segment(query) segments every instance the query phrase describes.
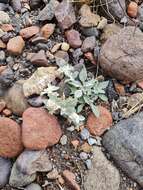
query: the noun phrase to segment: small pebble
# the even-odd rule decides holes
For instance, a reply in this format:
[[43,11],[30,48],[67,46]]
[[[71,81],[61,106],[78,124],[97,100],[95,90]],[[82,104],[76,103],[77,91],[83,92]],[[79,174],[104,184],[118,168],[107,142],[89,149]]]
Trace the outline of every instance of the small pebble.
[[85,164],[88,170],[89,168],[89,171],[92,167],[92,161],[89,159],[85,161]]
[[88,156],[88,154],[84,152],[81,152],[80,154],[80,158],[83,160],[87,160]]
[[75,127],[73,126],[69,127],[66,129],[71,132],[73,132],[75,129]]
[[64,51],[68,51],[70,47],[68,43],[64,42],[61,44],[61,49]]
[[89,131],[85,128],[81,131],[80,135],[82,140],[87,140],[90,136],[90,135]]
[[91,145],[97,144],[97,140],[91,137],[89,138],[88,139],[88,144]]
[[61,145],[66,145],[67,144],[67,140],[68,140],[66,135],[63,135],[60,140]]

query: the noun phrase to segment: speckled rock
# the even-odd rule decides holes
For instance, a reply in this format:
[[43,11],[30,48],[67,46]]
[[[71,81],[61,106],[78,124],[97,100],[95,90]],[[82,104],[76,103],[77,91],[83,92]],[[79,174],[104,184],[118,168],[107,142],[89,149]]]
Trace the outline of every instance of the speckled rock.
[[33,151],[25,150],[17,159],[13,166],[10,177],[9,184],[14,187],[22,187],[27,185],[33,182],[36,178],[36,172],[47,172],[52,170],[52,165],[50,161],[49,162],[49,157],[46,150],[38,151]]
[[[53,115],[49,114],[44,108],[31,108],[33,107],[29,108],[23,113],[22,133],[22,138],[24,146],[29,149],[34,150],[44,149],[44,148],[52,146],[57,143],[58,143],[62,134],[62,132],[59,124],[57,118]],[[42,129],[41,127],[42,125]]]

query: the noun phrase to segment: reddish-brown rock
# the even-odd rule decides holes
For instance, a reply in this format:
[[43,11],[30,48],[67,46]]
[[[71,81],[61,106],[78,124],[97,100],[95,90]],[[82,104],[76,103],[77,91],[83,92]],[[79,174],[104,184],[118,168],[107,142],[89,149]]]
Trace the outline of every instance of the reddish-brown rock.
[[82,45],[82,41],[81,41],[79,32],[73,29],[70,30],[65,33],[65,34],[68,41],[68,42],[72,48],[77,48],[81,46]]
[[12,25],[10,24],[2,24],[1,29],[5,32],[15,31],[14,30],[14,29]]
[[22,134],[22,139],[25,147],[32,150],[37,150],[44,149],[44,148],[52,146],[58,142],[62,134],[62,132],[59,124],[57,118],[53,115],[49,114],[44,108],[34,108],[30,107],[32,108],[28,108],[23,114]]
[[110,112],[105,108],[101,106],[98,106],[99,111],[100,113],[99,117],[96,117],[93,113],[89,114],[87,121],[87,124],[86,125],[92,135],[99,136],[101,136],[105,131],[111,127],[112,123],[112,116]]
[[75,177],[74,173],[73,173],[68,170],[64,170],[63,172],[63,176],[65,180],[66,181],[68,186],[73,190],[80,190],[80,188],[75,179]]
[[26,39],[30,38],[40,32],[38,31],[40,30],[38,26],[31,26],[26,28],[25,28],[20,31],[20,35],[25,39]]
[[131,1],[128,6],[127,11],[128,15],[133,18],[137,17],[138,10],[138,6],[136,2]]
[[49,65],[48,62],[47,58],[46,57],[45,51],[44,50],[40,50],[40,51],[36,53],[30,58],[30,62],[34,65],[37,66],[41,66],[45,67]]
[[6,106],[6,104],[4,100],[0,100],[0,114]]
[[7,43],[7,48],[8,52],[14,55],[18,55],[21,54],[25,45],[25,43],[22,37],[21,36],[17,36],[9,40],[8,45]]
[[48,39],[54,32],[55,28],[55,24],[49,24],[51,23],[44,25],[41,30],[41,33],[44,38]]
[[4,157],[8,157],[11,158],[17,156],[21,152],[23,148],[21,140],[21,129],[19,125],[14,121],[11,119],[3,117],[1,117],[0,120],[0,156]]

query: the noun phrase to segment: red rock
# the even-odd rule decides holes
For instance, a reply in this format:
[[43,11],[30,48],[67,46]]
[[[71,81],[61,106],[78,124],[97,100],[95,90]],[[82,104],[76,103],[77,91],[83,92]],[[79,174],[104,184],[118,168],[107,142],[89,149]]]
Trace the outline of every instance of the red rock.
[[0,114],[6,106],[6,104],[4,100],[1,100],[0,103]]
[[92,53],[90,52],[85,53],[84,55],[92,64],[96,65],[96,61]]
[[12,25],[10,24],[2,24],[1,29],[5,32],[15,31],[14,30],[14,29]]
[[48,39],[54,32],[55,28],[55,24],[47,24],[43,26],[41,30],[41,34],[44,38]]
[[22,37],[21,36],[17,36],[9,40],[8,45],[7,43],[7,48],[8,52],[14,55],[18,55],[21,54],[25,45],[25,43]]
[[32,37],[38,33],[39,33],[40,30],[38,26],[33,26],[25,28],[20,31],[20,35],[25,39],[31,38]]
[[39,52],[34,54],[31,58],[30,61],[33,65],[40,66],[45,66],[43,67],[48,66],[48,61],[46,57],[45,51],[44,50],[40,50]]
[[128,6],[127,11],[128,15],[133,18],[137,17],[138,10],[138,6],[136,2],[131,1]]
[[12,115],[12,111],[9,109],[4,109],[2,113],[6,116],[8,117]]
[[1,117],[0,120],[0,156],[4,157],[8,157],[11,158],[16,156],[19,155],[23,148],[21,140],[21,129],[19,125],[14,121],[11,119],[3,117]]
[[68,170],[64,170],[63,172],[63,176],[66,182],[67,182],[67,186],[68,184],[70,188],[71,187],[72,190],[80,190],[80,188],[75,179],[75,177],[74,173],[73,173]]
[[65,33],[65,34],[68,41],[68,42],[72,48],[77,48],[81,46],[82,45],[82,41],[81,41],[79,32],[73,29],[70,30]]
[[110,112],[105,108],[101,106],[98,106],[98,108],[100,112],[100,113],[99,117],[96,117],[93,113],[89,114],[87,121],[87,124],[86,125],[92,135],[99,136],[101,136],[105,131],[111,127],[112,123],[112,116]]
[[34,108],[30,107],[32,108],[28,108],[23,114],[22,134],[22,139],[25,147],[32,150],[37,150],[44,149],[44,148],[52,146],[58,142],[62,134],[61,128],[59,123],[58,122],[57,118],[53,115],[49,114],[44,108]]

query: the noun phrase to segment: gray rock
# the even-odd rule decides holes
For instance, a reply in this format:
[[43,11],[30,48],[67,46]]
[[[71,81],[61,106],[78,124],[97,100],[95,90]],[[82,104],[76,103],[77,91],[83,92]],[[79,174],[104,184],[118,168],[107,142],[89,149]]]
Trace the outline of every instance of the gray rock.
[[87,159],[85,162],[85,164],[88,170],[90,170],[92,167],[92,163],[91,159]]
[[17,159],[12,169],[10,177],[9,184],[14,187],[20,187],[25,186],[31,183],[35,180],[36,176],[36,172],[47,172],[52,170],[52,165],[50,161],[49,160],[48,154],[47,154],[46,150],[38,151],[31,151],[25,150]]
[[27,100],[29,104],[33,107],[41,107],[43,104],[43,100],[41,96],[37,96],[35,97],[31,97],[27,99],[29,100]]
[[9,15],[5,12],[4,11],[0,11],[0,24],[9,23],[10,23],[10,19]]
[[130,26],[120,30],[120,32],[116,34],[111,36],[104,44],[101,48],[100,57],[99,56],[100,65],[106,74],[111,76],[125,83],[133,82],[138,80],[142,80],[143,78],[143,34],[137,27],[136,31],[135,28]]
[[65,135],[63,135],[60,140],[61,145],[66,145],[68,140],[67,136]]
[[104,146],[108,151],[114,159],[116,162],[127,175],[137,182],[143,187],[143,164],[142,166],[143,160],[143,145],[142,141],[143,139],[143,112],[142,112],[138,114],[137,113],[134,117],[124,120],[120,121],[119,123],[105,134],[103,138],[103,144]]
[[0,11],[4,11],[8,9],[8,5],[3,3],[0,3]]
[[93,152],[92,168],[88,171],[85,181],[84,185],[85,189],[86,190],[119,190],[120,178],[118,170],[109,162],[101,150],[101,148],[99,147],[94,147]]
[[96,45],[96,40],[94,36],[92,36],[85,38],[85,40],[83,42],[82,47],[81,45],[81,50],[84,52],[92,51]]
[[5,62],[5,52],[4,51],[0,51],[0,65],[1,63],[4,64]]
[[55,11],[55,16],[61,28],[65,30],[66,29],[67,29],[73,25],[76,21],[76,19],[74,9],[72,5],[69,1],[65,1],[61,2],[56,8]]
[[99,37],[99,32],[97,28],[95,27],[89,27],[85,28],[81,28],[81,30],[84,36],[85,35],[87,37],[93,36],[98,37]]
[[8,182],[9,181],[9,177],[12,165],[11,161],[8,159],[7,159],[0,157],[0,188],[4,187]]
[[84,152],[81,152],[80,155],[79,155],[82,160],[86,160],[88,158],[88,154]]
[[42,190],[42,189],[39,184],[33,183],[32,183],[25,188],[23,189],[26,190]]
[[0,89],[1,87],[6,89],[7,88],[11,85],[14,79],[14,74],[12,70],[13,69],[8,68],[6,69],[1,73],[0,78]]
[[41,5],[41,0],[30,0],[30,7],[33,9],[39,7],[40,3]]
[[84,140],[88,139],[90,137],[90,133],[89,133],[88,129],[84,128],[80,133],[81,139]]
[[8,108],[15,114],[19,116],[21,116],[23,113],[29,106],[25,97],[24,96],[23,89],[23,85],[22,81],[19,81],[15,83],[5,94],[4,98],[6,102]]
[[[107,16],[111,19],[113,20],[117,19],[119,21],[124,17],[126,10],[125,0],[119,0],[121,1],[116,0],[112,1],[108,0],[102,0],[102,5],[103,5],[105,6],[101,6],[101,8],[105,16]],[[100,1],[99,2],[100,4]]]
[[21,1],[19,0],[11,0],[11,2],[13,9],[17,12],[21,12],[22,6],[21,5]]
[[38,16],[38,20],[43,21],[48,20],[52,20],[54,16],[55,12],[55,10],[57,6],[59,3],[57,0],[50,0],[50,2],[44,7],[45,8],[41,10]]

